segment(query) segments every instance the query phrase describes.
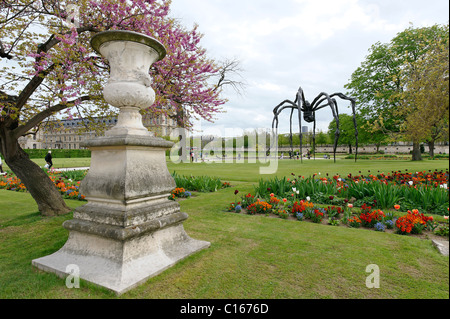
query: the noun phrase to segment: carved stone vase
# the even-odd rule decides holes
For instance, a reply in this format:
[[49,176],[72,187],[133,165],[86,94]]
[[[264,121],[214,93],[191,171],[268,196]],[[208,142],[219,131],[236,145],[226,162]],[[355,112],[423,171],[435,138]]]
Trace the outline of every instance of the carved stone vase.
[[89,203],[76,209],[72,219],[62,224],[69,232],[69,238],[63,247],[54,254],[31,261],[33,265],[42,270],[66,277],[78,268],[80,278],[107,288],[119,294],[124,293],[194,253],[210,246],[209,242],[192,239],[186,233],[182,223],[189,217],[181,211],[178,203],[167,198],[176,185],[167,168],[165,153],[174,144],[153,136],[143,125],[140,109],[151,106],[155,99],[149,67],[167,54],[164,46],[155,39],[138,33],[126,31],[107,31],[96,34],[91,41],[92,47],[110,62],[110,78],[103,92],[105,100],[111,105],[120,109],[117,125],[105,133],[105,136],[85,142],[85,146],[91,150],[91,167],[79,189]]

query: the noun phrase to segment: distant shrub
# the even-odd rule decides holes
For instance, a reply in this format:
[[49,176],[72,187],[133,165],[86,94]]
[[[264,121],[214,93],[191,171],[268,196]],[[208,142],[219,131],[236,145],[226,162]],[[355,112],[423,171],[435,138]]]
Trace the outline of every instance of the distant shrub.
[[172,175],[176,183],[177,187],[181,187],[191,191],[206,192],[214,192],[220,189],[230,187],[230,184],[225,184],[218,178],[206,176],[186,176],[178,175],[175,171]]

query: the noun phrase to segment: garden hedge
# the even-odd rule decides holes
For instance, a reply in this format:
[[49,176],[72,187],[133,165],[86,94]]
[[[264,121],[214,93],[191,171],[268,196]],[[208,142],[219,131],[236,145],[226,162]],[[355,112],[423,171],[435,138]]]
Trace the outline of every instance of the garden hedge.
[[[55,158],[90,158],[91,156],[91,151],[86,149],[53,149],[52,152],[52,157]],[[29,155],[31,159],[44,158],[48,152],[50,150],[42,149],[25,149],[24,151]]]

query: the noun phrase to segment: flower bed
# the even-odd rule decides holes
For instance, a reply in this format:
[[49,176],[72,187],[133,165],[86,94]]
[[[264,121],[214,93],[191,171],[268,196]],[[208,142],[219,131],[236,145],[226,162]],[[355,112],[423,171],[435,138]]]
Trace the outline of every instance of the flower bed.
[[189,198],[192,196],[191,192],[187,191],[184,188],[178,187],[174,189],[169,196],[170,201],[171,200],[175,200],[179,198]]
[[[47,172],[49,177],[55,185],[58,190],[65,199],[71,199],[85,201],[85,196],[79,193],[79,188],[80,180],[72,180],[71,178],[67,178],[64,174],[58,171],[54,170],[50,170]],[[8,174],[0,177],[0,189],[4,189],[12,191],[26,192],[27,190],[24,184],[14,174]],[[83,174],[78,173],[79,176],[84,177],[86,172],[82,173]]]
[[[199,177],[192,177],[180,176],[174,173],[174,178],[178,186],[170,193],[169,200],[183,199],[190,198],[192,195],[191,191],[208,192],[218,191],[218,189],[232,187],[228,182],[222,182],[217,178],[212,178],[203,176]],[[85,196],[79,193],[79,186],[87,171],[72,171],[62,172],[52,169],[46,171],[49,177],[53,182],[58,190],[64,198],[85,201]],[[24,184],[13,174],[0,176],[0,189],[4,189],[14,191],[21,191],[26,192],[27,190]],[[189,190],[179,185],[187,185]]]
[[433,217],[427,217],[423,214],[422,214],[417,210],[412,211],[408,211],[407,215],[405,215],[397,219],[396,224],[398,234],[421,234],[426,227],[433,222]]
[[[433,217],[420,213],[418,209],[410,210],[404,215],[394,218],[399,213],[394,214],[392,209],[399,210],[401,206],[397,204],[392,207],[391,211],[386,212],[378,208],[375,208],[364,203],[361,207],[357,208],[351,203],[344,200],[343,206],[333,205],[314,204],[309,196],[304,200],[299,200],[297,195],[297,189],[293,187],[292,192],[296,195],[285,198],[276,197],[275,193],[271,193],[268,198],[260,198],[249,193],[241,197],[241,200],[230,203],[228,211],[253,215],[263,214],[263,215],[295,220],[302,221],[308,221],[320,224],[326,224],[334,226],[344,225],[351,228],[360,228],[371,229],[375,231],[384,232],[390,230],[398,234],[405,235],[420,235],[426,232],[448,237],[448,216],[444,216],[445,222],[441,223],[434,221]],[[235,196],[240,192],[236,189]],[[336,198],[328,198],[332,201]]]
[[223,182],[218,178],[206,176],[188,176],[178,175],[175,171],[172,175],[178,188],[183,188],[190,191],[205,192],[214,192],[219,190],[219,189],[231,187],[230,183],[226,182]]
[[256,197],[265,198],[271,193],[279,197],[289,198],[293,197],[297,200],[309,197],[317,203],[340,206],[350,201],[357,207],[361,207],[365,204],[378,209],[389,209],[398,204],[403,211],[418,209],[427,213],[445,215],[449,206],[449,175],[448,171],[408,172],[395,171],[388,174],[380,173],[365,176],[348,174],[345,178],[337,175],[331,177],[327,176],[323,177],[319,172],[308,178],[294,174],[289,178],[275,178],[271,180],[261,180],[256,188]]

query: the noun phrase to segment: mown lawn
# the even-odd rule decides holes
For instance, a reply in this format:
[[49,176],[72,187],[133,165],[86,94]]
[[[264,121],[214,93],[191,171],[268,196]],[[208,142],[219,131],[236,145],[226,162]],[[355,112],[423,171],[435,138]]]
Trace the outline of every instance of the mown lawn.
[[280,160],[276,167],[277,169],[275,173],[268,175],[264,175],[260,174],[260,169],[265,167],[268,168],[270,164],[258,163],[232,163],[228,164],[222,163],[184,163],[176,164],[168,161],[168,166],[170,171],[175,171],[180,175],[189,175],[200,176],[204,175],[215,176],[227,181],[257,182],[262,178],[268,178],[288,176],[292,173],[306,177],[316,173],[325,177],[328,173],[330,177],[336,175],[347,176],[350,172],[354,175],[365,175],[372,174],[376,175],[378,172],[387,174],[393,171],[403,171],[407,170],[410,172],[434,170],[444,170],[449,168],[449,162],[445,160],[426,160],[419,162],[415,162],[403,160],[361,160],[355,163],[354,160],[339,160],[335,163],[331,160],[304,160],[302,164],[299,160]]
[[[53,253],[63,246],[69,234],[61,225],[65,220],[72,218],[72,214],[54,218],[44,218],[39,215],[36,204],[29,194],[0,190],[0,298],[83,298],[214,299],[285,299],[372,298],[417,299],[426,298],[449,299],[449,258],[441,255],[429,240],[359,229],[328,226],[261,216],[252,216],[225,212],[229,202],[234,201],[234,190],[239,189],[243,193],[253,191],[253,184],[262,178],[275,176],[259,176],[257,164],[178,164],[168,163],[169,169],[183,175],[207,175],[220,177],[224,181],[231,181],[232,187],[214,193],[196,194],[191,199],[180,201],[181,207],[191,217],[183,224],[187,232],[193,238],[211,242],[211,247],[190,257],[142,285],[119,297],[101,288],[82,282],[80,289],[67,289],[64,279],[38,271],[32,267],[31,260]],[[322,161],[298,163],[283,161],[276,176],[287,176],[293,173],[306,176],[316,173],[343,174],[374,171],[446,169],[449,165],[447,161],[426,161],[419,163],[395,161],[340,161],[336,164]],[[366,266],[376,264],[380,269],[380,289],[367,289],[366,284]],[[66,200],[70,207],[75,208],[84,202]]]

